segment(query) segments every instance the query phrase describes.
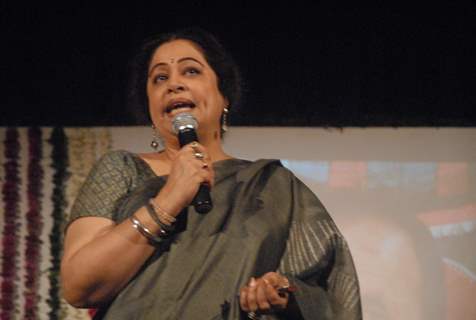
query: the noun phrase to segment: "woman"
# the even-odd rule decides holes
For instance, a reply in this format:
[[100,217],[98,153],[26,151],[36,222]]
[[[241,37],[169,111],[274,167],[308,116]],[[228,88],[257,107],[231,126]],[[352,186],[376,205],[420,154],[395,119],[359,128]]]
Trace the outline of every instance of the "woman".
[[[65,299],[77,307],[99,307],[97,319],[238,319],[242,318],[295,319],[361,319],[358,284],[350,255],[345,242],[318,199],[297,179],[277,161],[263,160],[253,162],[234,158],[223,151],[221,143],[223,125],[229,109],[235,106],[239,97],[239,75],[233,62],[213,36],[198,30],[185,30],[157,37],[146,43],[135,60],[132,82],[132,95],[138,103],[147,107],[155,131],[165,143],[163,152],[136,155],[125,151],[109,152],[96,164],[82,188],[74,205],[66,234],[61,273]],[[184,112],[192,113],[199,125],[197,131],[200,143],[192,143],[181,148],[172,127],[173,117]],[[214,208],[207,214],[198,214],[190,204],[202,183],[210,185]]]

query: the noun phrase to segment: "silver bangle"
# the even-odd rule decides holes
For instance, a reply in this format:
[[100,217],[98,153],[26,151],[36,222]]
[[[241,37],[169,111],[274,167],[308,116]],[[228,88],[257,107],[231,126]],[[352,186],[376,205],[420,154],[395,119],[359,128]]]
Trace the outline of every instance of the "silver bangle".
[[154,198],[150,198],[149,201],[149,202],[152,206],[158,215],[165,224],[170,225],[171,225],[176,222],[176,218],[171,215],[167,212],[160,206],[157,203]]
[[172,225],[168,225],[162,222],[157,214],[157,213],[151,204],[149,202],[145,204],[145,207],[149,214],[160,228],[159,235],[161,237],[166,237],[170,234],[169,233],[174,231],[176,227]]
[[161,238],[155,235],[147,228],[142,224],[140,220],[138,220],[136,216],[134,215],[133,215],[129,218],[132,223],[132,226],[142,234],[151,244],[156,245],[162,242]]

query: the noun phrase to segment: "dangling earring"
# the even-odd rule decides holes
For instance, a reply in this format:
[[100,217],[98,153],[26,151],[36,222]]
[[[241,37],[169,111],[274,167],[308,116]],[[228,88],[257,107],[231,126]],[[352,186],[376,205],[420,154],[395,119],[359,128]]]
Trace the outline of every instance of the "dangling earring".
[[223,133],[228,131],[227,117],[229,110],[226,106],[223,110],[222,125],[221,129]]
[[159,146],[160,148],[162,140],[161,138],[158,134],[154,125],[152,125],[153,134],[153,138],[150,145],[155,151],[159,151]]

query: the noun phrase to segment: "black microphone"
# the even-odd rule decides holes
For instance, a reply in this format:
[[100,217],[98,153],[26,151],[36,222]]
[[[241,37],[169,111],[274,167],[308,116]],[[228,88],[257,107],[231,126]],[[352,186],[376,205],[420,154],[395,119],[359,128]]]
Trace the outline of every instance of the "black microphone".
[[[182,147],[192,142],[197,141],[198,143],[198,138],[196,132],[198,125],[197,120],[189,113],[181,113],[176,115],[172,121],[173,126],[173,130],[178,136],[179,142],[181,147]],[[192,201],[193,206],[198,213],[204,214],[209,212],[213,207],[212,201],[210,195],[210,187],[207,183],[202,183],[199,188],[197,193]]]

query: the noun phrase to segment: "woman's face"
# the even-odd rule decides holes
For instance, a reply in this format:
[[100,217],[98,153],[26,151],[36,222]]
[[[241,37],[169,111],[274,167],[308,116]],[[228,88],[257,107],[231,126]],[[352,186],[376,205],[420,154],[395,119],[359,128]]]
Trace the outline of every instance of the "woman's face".
[[172,138],[172,119],[178,114],[184,112],[191,113],[197,120],[199,125],[198,132],[199,136],[220,136],[220,118],[226,103],[224,98],[218,88],[218,80],[215,72],[207,62],[198,46],[187,40],[179,39],[162,44],[153,55],[149,67],[147,86],[147,92],[149,104],[149,110],[153,123],[166,140]]

